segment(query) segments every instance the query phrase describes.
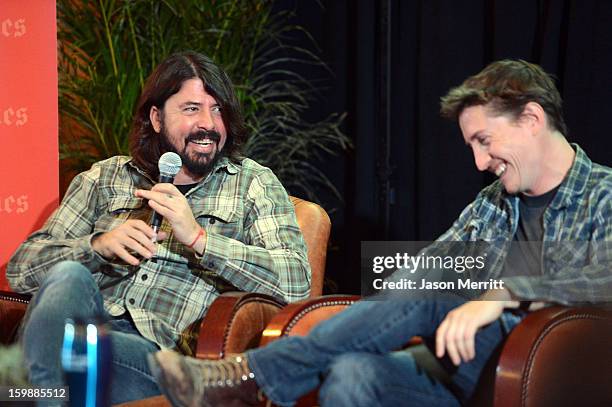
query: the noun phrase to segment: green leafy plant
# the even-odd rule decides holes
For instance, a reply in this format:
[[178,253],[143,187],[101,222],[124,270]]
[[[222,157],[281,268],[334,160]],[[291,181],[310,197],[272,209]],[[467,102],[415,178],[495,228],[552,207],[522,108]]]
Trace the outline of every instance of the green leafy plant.
[[302,63],[325,68],[324,63],[309,49],[290,44],[295,34],[311,39],[306,31],[289,23],[290,12],[272,13],[272,0],[162,0],[58,0],[59,73],[61,158],[76,170],[86,169],[95,161],[118,154],[128,154],[128,135],[134,109],[145,78],[160,61],[173,52],[187,50],[203,52],[224,67],[234,82],[251,135],[245,149],[246,155],[273,169],[285,186],[293,193],[315,199],[313,187],[323,185],[337,193],[328,178],[313,164],[325,156],[350,147],[350,142],[340,129],[344,114],[333,114],[318,123],[306,123],[302,117],[315,98],[317,89],[294,69]]

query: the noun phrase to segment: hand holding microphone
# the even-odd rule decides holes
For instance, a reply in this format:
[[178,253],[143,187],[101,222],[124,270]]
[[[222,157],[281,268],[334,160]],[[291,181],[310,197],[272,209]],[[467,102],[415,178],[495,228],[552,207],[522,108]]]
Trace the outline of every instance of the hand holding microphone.
[[[160,158],[158,163],[159,173],[159,184],[165,183],[172,184],[176,175],[180,170],[182,166],[182,161],[179,155],[173,152],[165,152]],[[152,239],[154,243],[157,239],[157,234],[162,223],[163,217],[158,211],[154,211],[151,220],[151,226],[153,229],[154,234]],[[146,197],[144,198],[151,199]]]
[[[136,196],[147,199],[149,205],[154,211],[151,222],[151,226],[155,234],[158,233],[163,217],[169,222],[172,228],[174,236],[178,241],[189,247],[193,247],[195,242],[202,236],[206,239],[206,234],[196,220],[186,198],[172,183],[174,177],[181,168],[181,161],[179,156],[173,153],[165,153],[160,159],[160,183],[155,185],[150,191],[144,190],[136,190]],[[168,166],[164,165],[162,170],[162,158],[165,163],[171,162]],[[169,161],[165,161],[164,156],[170,155]],[[153,243],[157,239],[153,236]]]
[[[156,250],[155,242],[159,239],[165,238],[165,234],[158,231],[162,221],[162,216],[158,213],[154,213],[150,226],[141,220],[131,219],[117,227],[92,239],[92,248],[103,257],[109,260],[114,260],[118,258],[134,266],[139,264],[140,260],[137,256],[144,258],[152,258]],[[178,173],[182,165],[180,157],[174,153],[164,153],[158,163],[160,171],[160,182],[165,183],[167,182],[172,183],[175,175]]]

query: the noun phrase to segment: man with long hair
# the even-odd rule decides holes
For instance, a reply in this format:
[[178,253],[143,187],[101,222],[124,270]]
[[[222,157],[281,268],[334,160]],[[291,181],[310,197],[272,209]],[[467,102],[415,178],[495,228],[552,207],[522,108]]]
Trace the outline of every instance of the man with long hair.
[[[65,319],[101,316],[108,321],[113,351],[111,400],[113,404],[160,394],[146,362],[147,354],[162,349],[178,349],[189,354],[195,339],[194,322],[201,319],[212,302],[223,290],[234,289],[264,293],[290,301],[307,298],[310,288],[310,273],[305,244],[296,221],[293,206],[285,190],[272,171],[241,155],[247,133],[233,85],[224,71],[203,54],[183,52],[171,56],[161,63],[146,81],[136,110],[130,137],[131,156],[113,157],[97,163],[89,170],[75,177],[59,207],[40,230],[34,233],[20,246],[8,265],[7,277],[14,291],[35,294],[30,303],[23,332],[24,353],[32,385],[56,388],[63,383],[59,357]],[[182,165],[172,184],[158,182],[158,160],[164,152],[175,152],[182,158]],[[166,219],[157,235],[149,224],[152,209]]]
[[[283,338],[265,347],[221,361],[205,361],[182,357],[169,351],[156,353],[151,362],[153,371],[168,398],[177,406],[256,405],[264,394],[277,405],[290,406],[300,397],[319,386],[319,401],[322,406],[459,406],[470,402],[482,370],[496,348],[529,311],[536,306],[610,302],[612,298],[612,249],[612,169],[592,162],[580,147],[567,141],[560,96],[551,78],[539,66],[523,61],[504,60],[492,63],[441,99],[442,115],[458,120],[466,144],[472,151],[477,169],[495,174],[498,179],[480,192],[447,232],[423,252],[423,256],[452,242],[471,247],[466,242],[489,242],[483,249],[488,265],[479,280],[499,279],[500,285],[487,290],[474,300],[459,295],[455,291],[416,296],[410,292],[385,293],[360,301],[332,318],[319,324],[307,336]],[[443,381],[423,369],[408,352],[394,352],[414,336],[421,336],[440,362],[448,377]],[[407,278],[414,270],[400,269],[389,280]],[[518,243],[528,243],[523,251]]]

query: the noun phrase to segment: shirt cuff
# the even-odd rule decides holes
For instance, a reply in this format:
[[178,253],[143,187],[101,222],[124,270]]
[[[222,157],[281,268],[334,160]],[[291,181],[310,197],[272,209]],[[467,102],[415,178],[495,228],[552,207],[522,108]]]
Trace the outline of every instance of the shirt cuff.
[[79,262],[89,269],[92,273],[97,272],[100,266],[110,264],[108,260],[103,257],[93,249],[92,242],[93,238],[103,234],[103,232],[97,232],[90,235],[81,241],[78,248],[79,252],[76,257],[78,262]]
[[224,270],[229,259],[227,254],[232,252],[231,247],[233,243],[231,238],[217,234],[207,233],[206,242],[202,256],[198,256],[201,265],[205,268],[216,273],[216,274],[221,275],[223,270]]

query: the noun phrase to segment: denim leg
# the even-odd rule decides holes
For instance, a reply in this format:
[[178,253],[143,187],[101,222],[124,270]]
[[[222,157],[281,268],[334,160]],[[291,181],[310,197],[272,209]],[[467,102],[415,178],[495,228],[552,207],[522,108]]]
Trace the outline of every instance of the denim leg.
[[104,311],[102,298],[92,277],[90,271],[79,263],[66,261],[58,264],[50,269],[47,277],[30,303],[22,340],[26,364],[29,371],[31,383],[37,386],[46,387],[55,387],[63,385],[63,381],[60,360],[60,351],[63,338],[65,319],[76,317],[89,317],[93,315],[102,315]]
[[[517,316],[509,312],[503,312],[499,319],[479,329],[475,337],[475,357],[469,363],[462,363],[458,366],[454,366],[447,356],[439,361],[442,366],[450,376],[451,381],[450,388],[457,398],[463,404],[468,404],[474,393],[484,367],[495,351],[513,328],[521,321],[522,317]],[[435,336],[424,338],[426,344],[432,353],[434,352],[435,344]]]
[[160,348],[153,342],[141,336],[129,320],[121,319],[111,321],[111,330],[110,334],[112,347],[112,360],[111,403],[116,404],[150,397],[161,394],[157,384],[149,369],[147,361],[147,354],[157,352]]
[[379,355],[368,353],[347,353],[334,359],[319,391],[319,402],[322,407],[332,406],[337,407],[374,407],[417,406],[460,407],[459,402],[449,390],[439,382],[428,375],[415,361],[409,352],[394,352],[384,355]]
[[320,382],[320,374],[325,372],[337,356],[347,353],[363,352],[381,355],[398,349],[414,335],[431,337],[443,319],[450,310],[462,304],[465,300],[455,297],[437,297],[429,299],[413,299],[365,300],[356,303],[347,309],[315,327],[307,337],[288,337],[275,342],[266,347],[247,352],[248,364],[255,374],[255,379],[268,397],[276,403],[282,405],[292,405],[295,400],[318,386]]
[[[47,277],[30,303],[22,340],[24,348],[24,353],[32,384],[39,386],[51,386],[55,387],[63,385],[63,378],[60,360],[60,353],[66,318],[101,316],[109,318],[104,309],[102,296],[89,270],[79,263],[73,262],[62,262],[50,269]],[[160,394],[156,384],[149,371],[146,359],[147,354],[159,350],[156,344],[142,337],[129,320],[117,319],[110,321],[112,356],[111,400],[113,404]]]

